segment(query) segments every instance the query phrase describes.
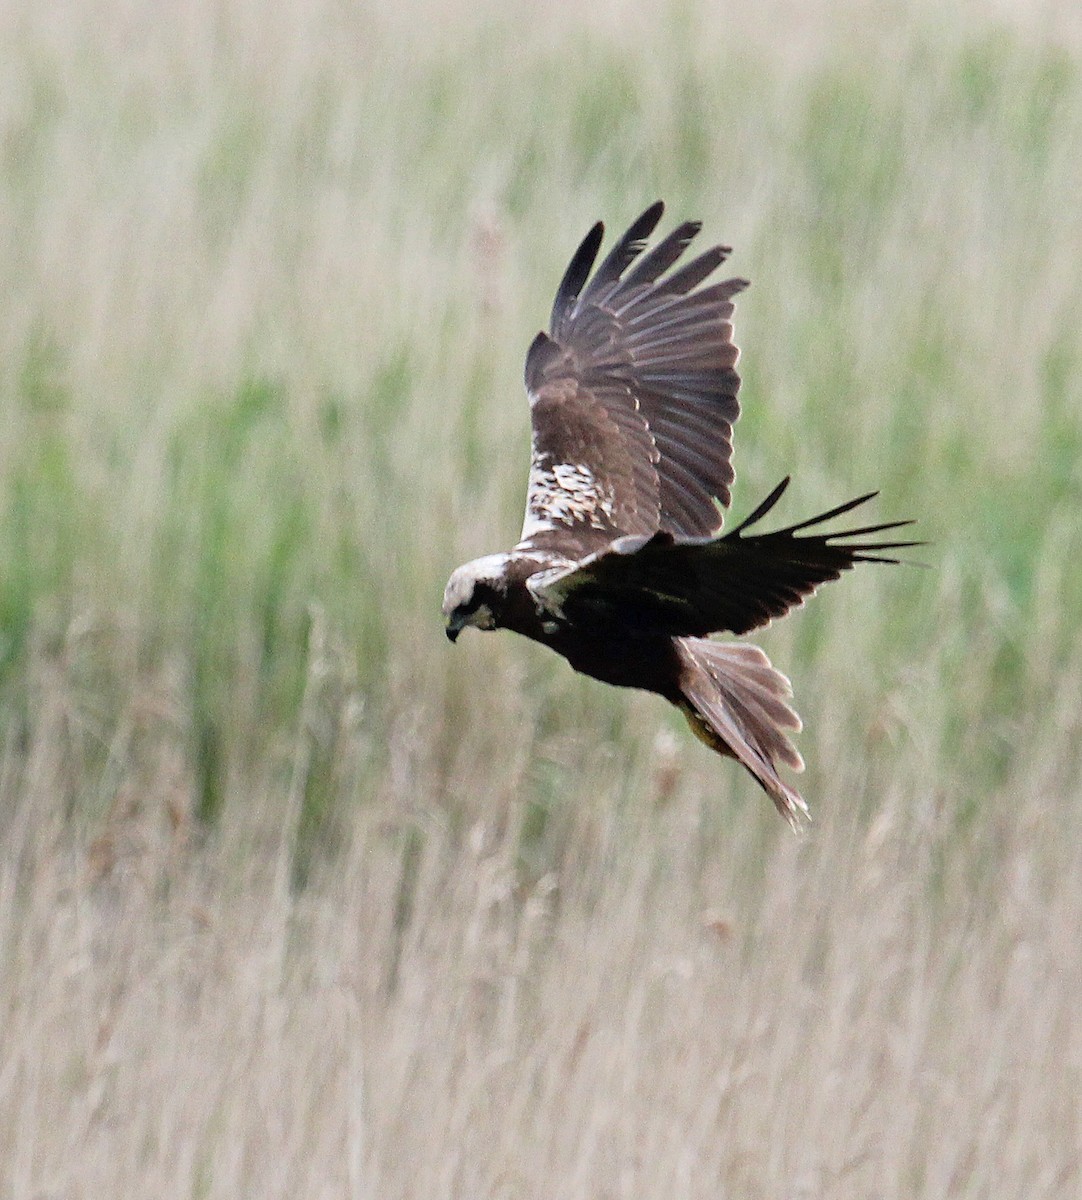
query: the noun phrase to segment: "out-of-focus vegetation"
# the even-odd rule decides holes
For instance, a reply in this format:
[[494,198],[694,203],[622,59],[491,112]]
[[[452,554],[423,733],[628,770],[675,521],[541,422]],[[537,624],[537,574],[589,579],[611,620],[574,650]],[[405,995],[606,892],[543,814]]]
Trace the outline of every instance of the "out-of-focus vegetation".
[[[16,1195],[321,1195],[1072,1195],[1077,1187],[1082,1051],[1078,1038],[1082,688],[1082,41],[1068,5],[1032,11],[775,3],[741,15],[707,2],[586,16],[567,6],[429,4],[399,13],[334,0],[267,6],[236,0],[157,6],[9,3],[0,21],[0,1027],[0,1193]],[[880,486],[877,516],[917,516],[931,569],[864,569],[759,639],[795,683],[816,833],[797,845],[747,777],[698,746],[660,701],[602,689],[520,639],[441,636],[439,593],[452,566],[516,538],[529,442],[521,364],[571,250],[599,216],[615,231],[660,195],[673,221],[697,216],[753,285],[737,307],[745,411],[736,432],[737,514],[789,471],[791,519]],[[284,1099],[251,1108],[248,1090],[279,1086]],[[140,1116],[149,1086],[170,1103]]]

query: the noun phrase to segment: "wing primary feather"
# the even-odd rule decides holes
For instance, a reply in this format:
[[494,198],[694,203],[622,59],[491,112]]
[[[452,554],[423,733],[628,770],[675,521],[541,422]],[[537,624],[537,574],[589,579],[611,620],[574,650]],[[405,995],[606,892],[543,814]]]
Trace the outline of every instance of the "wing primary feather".
[[905,527],[914,524],[915,520],[900,520],[875,524],[855,529],[848,529],[840,532],[823,535],[827,540],[842,537],[850,537],[863,536],[888,530]]
[[553,337],[561,340],[565,319],[569,317],[580,292],[588,277],[601,245],[604,233],[604,224],[599,221],[592,228],[580,244],[567,268],[557,291],[552,310],[550,326]]
[[701,229],[701,222],[691,221],[680,225],[642,259],[640,263],[624,279],[623,286],[629,288],[652,283],[682,256],[687,247]]
[[655,352],[675,344],[706,343],[716,358],[718,350],[723,347],[730,354],[726,366],[735,363],[737,355],[736,347],[732,343],[732,324],[716,312],[701,314],[694,309],[691,313],[678,313],[667,320],[633,333],[628,338],[628,344],[639,357],[653,356]]
[[797,523],[776,532],[783,533],[792,533],[830,520],[866,503],[878,495],[878,491],[872,491],[835,507],[823,513]]
[[715,246],[692,261],[658,285],[667,294],[687,294],[722,264],[730,252],[730,248],[722,246]]
[[761,520],[777,503],[789,485],[791,477],[787,475],[772,491],[760,505],[738,526],[731,531],[727,538],[734,538],[747,528]]
[[598,268],[581,298],[582,303],[590,302],[619,278],[628,265],[642,252],[646,240],[660,221],[664,211],[664,203],[658,200],[641,214],[619,240]]
[[[881,555],[854,553],[849,560],[853,563],[862,562],[881,563],[895,565],[901,565],[903,561],[899,558]],[[896,543],[899,548],[918,546],[926,544],[921,542]],[[907,565],[921,565],[913,563],[907,563]]]
[[719,307],[715,310],[718,317],[727,320],[733,315],[732,298],[750,286],[747,280],[735,277],[706,287],[687,295],[666,291],[668,281],[663,280],[645,294],[637,290],[631,293],[631,298],[617,310],[618,314],[625,317],[629,329],[648,323],[652,326],[663,314],[667,316],[682,315],[693,307],[709,310],[714,306],[727,305],[724,311]]

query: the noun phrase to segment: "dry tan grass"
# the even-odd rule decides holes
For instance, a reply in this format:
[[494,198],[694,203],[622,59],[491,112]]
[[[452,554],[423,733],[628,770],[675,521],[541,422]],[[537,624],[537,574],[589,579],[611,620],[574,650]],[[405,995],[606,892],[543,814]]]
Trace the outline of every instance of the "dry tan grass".
[[[0,7],[0,997],[0,1196],[5,1200],[284,1197],[819,1200],[1076,1197],[1082,1189],[1082,589],[1079,584],[1082,331],[1082,103],[1077,5],[797,4],[560,6],[186,0],[174,5],[14,1]],[[796,683],[815,828],[796,841],[743,774],[691,742],[650,698],[604,692],[508,637],[442,644],[437,593],[450,566],[513,536],[522,487],[521,357],[573,241],[599,214],[616,224],[659,195],[737,247],[737,269],[756,280],[739,315],[747,382],[737,450],[742,512],[791,466],[808,512],[882,482],[887,514],[921,516],[936,570],[858,575],[762,639]],[[195,817],[212,784],[223,801],[219,828],[206,832]]]
[[[660,809],[620,813],[611,795],[597,794],[593,819],[579,811],[563,868],[522,884],[514,826],[496,815],[457,837],[434,821],[435,806],[404,765],[411,814],[396,793],[359,816],[336,871],[297,901],[287,891],[288,838],[269,819],[271,785],[241,790],[253,816],[201,851],[163,818],[166,797],[141,794],[86,846],[49,814],[49,771],[27,784],[6,835],[0,877],[4,971],[0,1141],[5,1195],[73,1197],[116,1195],[718,1197],[1071,1196],[1078,1188],[1082,856],[1077,819],[1065,828],[1019,780],[991,796],[981,838],[961,839],[920,792],[894,785],[870,824],[839,815],[806,841],[770,836],[745,807],[722,839],[707,834],[717,802],[698,779],[671,778],[672,797]],[[411,868],[411,920],[401,923],[405,833],[424,832]]]

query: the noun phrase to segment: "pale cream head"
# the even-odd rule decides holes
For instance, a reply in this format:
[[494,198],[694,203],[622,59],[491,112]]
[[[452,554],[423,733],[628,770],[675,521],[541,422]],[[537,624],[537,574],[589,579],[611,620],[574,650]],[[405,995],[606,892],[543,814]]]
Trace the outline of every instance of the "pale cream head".
[[447,636],[453,642],[464,627],[471,626],[484,630],[496,628],[496,616],[493,610],[493,601],[506,593],[506,568],[509,556],[505,554],[494,554],[471,561],[457,568],[450,577],[445,590],[442,610],[447,622]]

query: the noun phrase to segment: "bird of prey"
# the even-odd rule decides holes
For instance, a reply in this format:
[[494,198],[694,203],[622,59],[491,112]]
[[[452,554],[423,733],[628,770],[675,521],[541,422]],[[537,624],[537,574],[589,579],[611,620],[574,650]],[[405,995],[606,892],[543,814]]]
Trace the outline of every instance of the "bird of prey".
[[532,443],[525,518],[520,540],[509,552],[484,556],[454,570],[442,601],[447,635],[453,643],[463,628],[509,629],[556,650],[578,671],[607,683],[655,692],[681,709],[695,734],[714,750],[742,763],[792,825],[808,814],[804,799],[779,773],[779,763],[799,771],[804,763],[786,733],[800,729],[789,681],[756,645],[708,640],[712,633],[745,634],[798,606],[822,584],[859,562],[898,562],[889,552],[915,544],[880,536],[911,522],[894,521],[823,533],[822,524],[871,500],[873,492],[771,533],[756,530],[787,488],[788,476],[731,533],[719,534],[733,481],[732,430],[738,416],[738,349],[732,339],[733,299],[748,283],[738,278],[703,285],[731,252],[719,245],[673,270],[701,226],[685,222],[644,253],[664,210],[659,200],[636,220],[591,275],[605,232],[599,221],[584,238],[563,276],[552,308],[550,332],[538,334],[527,352],[525,379],[531,409]]

